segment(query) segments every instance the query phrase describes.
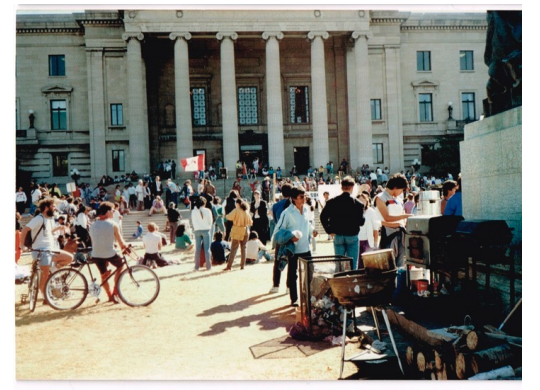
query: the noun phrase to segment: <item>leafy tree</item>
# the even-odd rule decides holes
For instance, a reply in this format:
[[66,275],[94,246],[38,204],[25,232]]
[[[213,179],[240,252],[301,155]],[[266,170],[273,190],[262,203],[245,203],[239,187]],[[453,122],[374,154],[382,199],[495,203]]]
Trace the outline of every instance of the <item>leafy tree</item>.
[[461,171],[460,162],[460,151],[459,144],[465,137],[461,134],[456,135],[446,135],[437,137],[436,143],[432,144],[422,144],[422,165],[430,167],[430,174],[440,177],[444,177],[449,173],[451,173],[455,179]]

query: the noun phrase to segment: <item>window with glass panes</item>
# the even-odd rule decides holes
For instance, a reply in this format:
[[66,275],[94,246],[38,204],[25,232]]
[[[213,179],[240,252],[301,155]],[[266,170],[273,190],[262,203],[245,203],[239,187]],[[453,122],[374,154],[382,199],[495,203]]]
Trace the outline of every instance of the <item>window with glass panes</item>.
[[239,121],[239,125],[254,125],[258,124],[258,110],[257,91],[257,87],[238,87],[238,99]]
[[123,105],[121,104],[111,104],[111,125],[114,126],[118,126],[123,125]]
[[203,126],[207,125],[206,108],[206,97],[205,88],[191,88],[191,95],[192,117],[192,122],[194,126]]
[[65,76],[65,56],[63,55],[49,55],[49,76]]
[[51,130],[67,130],[67,107],[66,100],[51,100],[50,102]]
[[290,118],[290,123],[309,123],[309,105],[308,86],[290,86],[289,89]]
[[462,93],[462,113],[463,115],[462,119],[466,121],[472,121],[476,120],[475,103],[475,94],[473,93]]
[[376,164],[380,164],[384,163],[383,148],[383,144],[381,143],[375,143],[372,145],[373,157],[373,163]]
[[68,153],[53,153],[51,154],[52,158],[53,172],[52,176],[56,177],[67,176],[68,176]]
[[381,112],[381,100],[379,99],[371,99],[371,119],[374,120],[380,120],[382,119]]
[[428,93],[424,94],[419,94],[419,111],[420,115],[419,116],[420,122],[429,122],[433,121],[432,100],[432,94]]
[[473,51],[460,51],[460,70],[474,70],[473,55]]
[[124,150],[113,150],[112,153],[113,172],[125,172]]
[[417,51],[417,71],[430,71],[431,69],[431,64],[430,51]]

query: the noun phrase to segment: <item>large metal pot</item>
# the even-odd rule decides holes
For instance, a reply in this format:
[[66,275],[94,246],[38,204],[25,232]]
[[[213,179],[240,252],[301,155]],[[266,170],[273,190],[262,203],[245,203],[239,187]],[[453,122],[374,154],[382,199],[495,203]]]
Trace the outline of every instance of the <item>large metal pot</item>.
[[435,191],[424,191],[420,192],[419,197],[419,202],[417,210],[417,215],[430,215],[437,216],[441,215],[441,200],[439,191],[433,190]]

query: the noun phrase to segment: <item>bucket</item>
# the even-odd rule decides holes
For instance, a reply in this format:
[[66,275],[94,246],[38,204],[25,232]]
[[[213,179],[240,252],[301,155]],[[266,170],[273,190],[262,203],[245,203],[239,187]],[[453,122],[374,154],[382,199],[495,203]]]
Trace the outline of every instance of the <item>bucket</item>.
[[417,283],[417,289],[418,295],[423,295],[424,292],[427,291],[428,285],[429,285],[429,281],[425,279],[418,279],[416,285]]

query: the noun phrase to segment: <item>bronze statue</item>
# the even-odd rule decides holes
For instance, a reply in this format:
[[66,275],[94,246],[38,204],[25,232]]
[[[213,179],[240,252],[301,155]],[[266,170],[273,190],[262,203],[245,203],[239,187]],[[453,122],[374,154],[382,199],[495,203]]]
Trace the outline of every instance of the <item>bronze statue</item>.
[[487,86],[487,101],[484,101],[484,113],[486,117],[523,105],[521,101],[522,61],[522,11],[488,11],[487,16],[488,26],[484,59],[485,64],[489,67],[488,71],[489,79]]

